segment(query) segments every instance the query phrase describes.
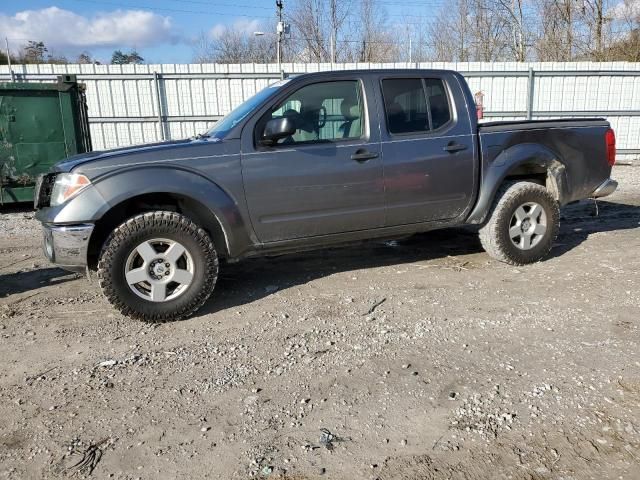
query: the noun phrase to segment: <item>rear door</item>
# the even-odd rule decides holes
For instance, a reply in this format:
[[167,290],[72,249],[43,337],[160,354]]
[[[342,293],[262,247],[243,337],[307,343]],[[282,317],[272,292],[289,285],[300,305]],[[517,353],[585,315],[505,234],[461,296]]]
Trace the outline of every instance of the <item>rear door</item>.
[[463,214],[470,205],[472,199],[475,175],[475,143],[469,120],[469,114],[455,78],[434,74],[433,77],[416,76],[382,78],[380,82],[382,118],[381,139],[386,192],[387,226],[453,219]]
[[[375,100],[366,95],[365,80],[357,76],[338,77],[333,81],[307,81],[276,102],[253,126],[249,124],[243,131],[242,165],[246,199],[254,231],[261,242],[272,242],[381,227],[384,223],[384,190],[378,128],[370,128],[368,112],[375,112]],[[297,128],[295,134],[270,147],[262,146],[258,140],[267,120],[281,116],[292,117]]]

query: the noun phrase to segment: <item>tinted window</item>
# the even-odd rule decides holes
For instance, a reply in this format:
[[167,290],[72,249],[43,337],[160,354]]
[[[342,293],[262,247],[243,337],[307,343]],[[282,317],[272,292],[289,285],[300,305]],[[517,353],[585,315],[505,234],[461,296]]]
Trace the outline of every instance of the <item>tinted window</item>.
[[360,138],[363,131],[363,110],[360,86],[358,81],[337,81],[312,84],[298,90],[277,106],[269,118],[278,118],[284,116],[292,118],[296,127],[296,133],[277,142],[281,144],[289,144],[307,142],[331,141]]
[[423,79],[387,79],[382,82],[383,93],[389,133],[396,134],[418,132],[425,132],[438,129],[447,123],[451,118],[449,105],[445,88],[441,79],[425,79],[423,84]]
[[425,94],[421,79],[388,79],[382,81],[385,108],[387,119],[388,131],[395,134],[414,132],[429,131],[429,122]]
[[432,129],[435,130],[444,125],[451,120],[451,117],[449,105],[445,88],[442,80],[436,79],[425,79],[425,86],[431,115]]

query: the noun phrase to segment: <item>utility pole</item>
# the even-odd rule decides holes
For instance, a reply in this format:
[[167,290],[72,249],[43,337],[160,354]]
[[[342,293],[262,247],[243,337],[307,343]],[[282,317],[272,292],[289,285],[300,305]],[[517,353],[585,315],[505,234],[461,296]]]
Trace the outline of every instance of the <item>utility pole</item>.
[[14,73],[12,69],[10,53],[8,38],[6,37],[5,36],[6,52],[8,65],[9,73],[10,71],[11,82],[15,81]]
[[330,8],[331,24],[330,47],[330,60],[332,64],[336,62],[337,40],[337,32],[338,28],[337,23],[338,23],[337,12],[338,7],[337,4],[337,0],[331,0]]
[[332,32],[330,38],[330,55],[331,63],[335,63],[336,61],[336,54],[335,41],[335,37],[333,31]]
[[278,71],[283,78],[282,66],[281,68],[282,58],[282,42],[285,26],[283,20],[283,12],[282,14],[283,6],[283,0],[276,0],[277,13],[278,17],[277,32],[276,30],[277,38],[277,57]]

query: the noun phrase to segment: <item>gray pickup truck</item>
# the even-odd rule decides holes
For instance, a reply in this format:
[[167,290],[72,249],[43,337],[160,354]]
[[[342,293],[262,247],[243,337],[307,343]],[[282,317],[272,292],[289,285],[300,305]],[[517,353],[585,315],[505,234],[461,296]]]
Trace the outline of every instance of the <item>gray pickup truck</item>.
[[559,228],[559,207],[578,200],[609,195],[618,185],[609,177],[615,160],[615,135],[604,119],[477,123],[475,103],[463,77],[456,72],[432,70],[368,70],[306,74],[272,84],[236,108],[207,132],[191,139],[77,155],[61,162],[39,180],[34,203],[44,230],[44,251],[49,260],[69,269],[97,269],[100,284],[108,300],[125,315],[152,322],[184,318],[199,309],[214,290],[220,261],[232,261],[251,256],[276,254],[379,238],[386,239],[463,224],[478,224],[482,244],[491,257],[517,266],[538,261],[549,253]]

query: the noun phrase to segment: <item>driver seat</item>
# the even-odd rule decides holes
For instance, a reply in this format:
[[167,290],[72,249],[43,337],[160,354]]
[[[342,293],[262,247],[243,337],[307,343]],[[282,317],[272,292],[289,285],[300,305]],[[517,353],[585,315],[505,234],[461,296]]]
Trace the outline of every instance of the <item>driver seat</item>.
[[318,125],[319,117],[319,109],[312,107],[304,107],[303,105],[298,116],[298,121],[296,125],[297,129],[295,134],[293,136],[293,141],[298,142],[315,141],[319,139],[319,129]]
[[341,103],[341,113],[345,120],[345,122],[339,127],[339,131],[342,132],[342,138],[359,138],[362,133],[360,113],[360,109],[359,104],[351,99],[345,99]]

